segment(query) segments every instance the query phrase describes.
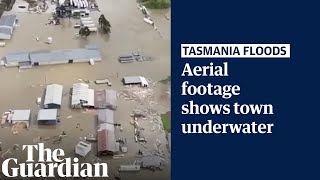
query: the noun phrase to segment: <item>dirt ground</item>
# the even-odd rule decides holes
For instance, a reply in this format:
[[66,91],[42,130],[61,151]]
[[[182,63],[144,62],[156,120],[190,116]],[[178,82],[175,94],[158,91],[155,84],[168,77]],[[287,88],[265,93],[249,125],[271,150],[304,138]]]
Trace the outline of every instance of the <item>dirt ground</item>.
[[[108,163],[110,180],[112,180],[120,165],[128,165],[134,162],[136,153],[140,150],[147,153],[154,149],[155,142],[160,142],[165,158],[163,170],[159,171],[142,170],[137,173],[121,173],[122,179],[170,179],[170,154],[168,150],[166,136],[164,132],[156,129],[152,119],[139,120],[140,126],[144,127],[147,140],[146,148],[134,141],[134,128],[130,123],[133,110],[139,108],[156,110],[157,115],[170,110],[170,86],[158,82],[170,75],[170,20],[165,19],[164,15],[170,15],[170,10],[150,10],[151,16],[159,30],[161,35],[150,26],[143,21],[143,15],[134,0],[97,0],[101,12],[92,12],[91,17],[98,23],[98,18],[102,13],[109,20],[112,26],[110,35],[99,33],[92,34],[87,38],[75,37],[78,30],[72,27],[79,20],[71,19],[63,19],[61,25],[46,25],[51,13],[33,14],[22,12],[17,12],[17,7],[4,14],[17,14],[19,21],[15,31],[12,40],[6,41],[6,46],[0,49],[0,53],[2,57],[11,52],[39,50],[68,49],[79,48],[89,44],[97,45],[101,51],[103,61],[91,66],[87,63],[41,66],[25,70],[20,70],[14,67],[10,68],[1,67],[0,74],[0,113],[6,112],[10,109],[32,109],[31,127],[27,130],[19,129],[17,134],[13,134],[10,127],[0,128],[0,140],[2,144],[2,153],[16,144],[20,145],[20,150],[12,154],[6,154],[4,158],[17,157],[22,163],[25,159],[25,153],[20,151],[23,144],[37,144],[35,137],[51,137],[60,134],[64,131],[67,135],[60,144],[53,144],[49,140],[44,146],[51,148],[62,148],[68,157],[74,157],[74,149],[80,138],[96,132],[96,120],[94,111],[75,110],[69,108],[69,91],[73,83],[79,82],[79,79],[91,80],[107,78],[112,82],[112,86],[89,84],[90,88],[97,89],[103,89],[107,88],[117,90],[120,95],[126,89],[121,82],[122,78],[127,75],[141,75],[151,80],[150,96],[141,100],[119,97],[118,108],[115,112],[115,121],[122,124],[123,132],[117,129],[116,136],[127,140],[128,146],[128,152],[120,159],[112,159],[112,157],[100,157],[102,161]],[[63,84],[65,93],[63,99],[62,107],[59,111],[61,122],[55,126],[39,126],[36,121],[37,112],[40,108],[36,103],[37,97],[43,96],[45,85],[52,83]],[[127,54],[134,51],[139,51],[154,58],[154,61],[138,62],[123,64],[119,63],[117,59],[119,55]],[[96,154],[94,143],[94,147],[86,159],[81,159],[82,162],[92,162]],[[48,37],[52,37],[54,42],[50,45],[44,43]],[[35,41],[36,37],[40,37],[40,41]],[[76,128],[79,122],[81,127]],[[16,6],[21,2],[17,0]]]

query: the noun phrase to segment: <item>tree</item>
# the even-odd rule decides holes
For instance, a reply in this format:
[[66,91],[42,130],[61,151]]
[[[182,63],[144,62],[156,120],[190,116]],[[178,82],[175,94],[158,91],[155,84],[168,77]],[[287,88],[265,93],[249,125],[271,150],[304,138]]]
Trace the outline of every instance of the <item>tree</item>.
[[99,24],[101,28],[102,28],[105,33],[109,33],[111,32],[110,27],[111,29],[111,25],[110,22],[106,19],[104,15],[102,14],[99,18]]
[[89,36],[91,32],[90,33],[90,29],[86,26],[84,27],[82,27],[79,31],[79,35],[81,36],[85,36],[85,37]]

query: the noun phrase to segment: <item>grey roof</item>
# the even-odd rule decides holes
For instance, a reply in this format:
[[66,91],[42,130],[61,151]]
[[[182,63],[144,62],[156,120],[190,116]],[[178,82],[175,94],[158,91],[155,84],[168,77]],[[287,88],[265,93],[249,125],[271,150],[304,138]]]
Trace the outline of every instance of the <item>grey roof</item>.
[[45,62],[60,61],[75,60],[79,60],[88,59],[86,60],[92,59],[95,61],[100,61],[102,60],[101,55],[98,49],[91,48],[89,49],[84,48],[82,49],[58,50],[50,51],[41,51],[27,52],[23,52],[11,53],[5,56],[6,62],[7,63],[12,63],[26,61],[31,61],[32,63],[37,62]]
[[61,105],[62,99],[63,90],[63,86],[58,84],[49,84],[51,85],[47,85],[46,92],[45,96],[44,105],[52,104]]
[[83,103],[85,103],[89,101],[89,85],[84,83],[77,83],[73,84],[72,92],[71,103],[73,105],[81,105],[83,101]]
[[124,77],[124,82],[125,84],[140,83],[142,82],[140,76],[126,76],[128,77]]
[[57,120],[57,114],[58,110],[56,109],[40,109],[38,113],[37,121],[38,119],[38,121],[45,120],[55,120],[53,121]]
[[98,122],[99,124],[101,123],[105,123],[114,124],[114,111],[107,109],[100,109],[96,111],[97,115]]
[[45,62],[58,61],[73,60],[92,59],[96,61],[100,61],[101,60],[101,56],[99,51],[96,49],[71,49],[69,50],[63,50],[45,51],[31,52],[30,54],[30,58],[32,62]]
[[6,63],[14,63],[19,62],[30,61],[29,57],[29,53],[27,52],[18,52],[16,53],[9,53],[9,54],[5,56]]
[[12,33],[11,29],[4,27],[0,27],[0,33],[2,34],[11,35]]
[[13,112],[12,121],[28,121],[30,120],[31,110],[14,110]]
[[13,27],[16,21],[16,15],[4,15],[6,16],[2,16],[0,19],[0,26],[6,26]]

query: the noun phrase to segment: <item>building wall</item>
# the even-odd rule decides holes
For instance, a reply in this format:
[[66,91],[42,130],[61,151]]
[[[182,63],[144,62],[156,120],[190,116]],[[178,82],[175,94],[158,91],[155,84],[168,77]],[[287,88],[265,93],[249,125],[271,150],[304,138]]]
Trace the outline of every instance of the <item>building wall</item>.
[[74,59],[74,62],[89,62],[91,60],[87,59]]
[[61,106],[62,105],[54,104],[45,104],[44,107],[46,109],[59,109]]
[[69,62],[66,60],[64,61],[45,61],[39,62],[39,65],[45,65],[60,64],[66,64]]
[[53,125],[57,124],[57,120],[43,120],[39,121],[38,119],[38,124],[43,125]]

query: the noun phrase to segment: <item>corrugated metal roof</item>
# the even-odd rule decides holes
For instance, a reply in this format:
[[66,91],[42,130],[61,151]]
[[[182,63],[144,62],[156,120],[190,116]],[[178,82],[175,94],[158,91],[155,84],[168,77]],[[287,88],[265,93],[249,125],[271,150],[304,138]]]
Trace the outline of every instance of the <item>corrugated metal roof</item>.
[[96,49],[71,49],[69,50],[63,50],[45,51],[31,52],[30,54],[30,58],[33,63],[36,62],[47,62],[58,61],[75,60],[92,59],[95,61],[101,61],[101,57],[100,52]]
[[141,84],[141,85],[146,87],[149,86],[148,82],[145,77],[139,76],[128,76],[123,78],[124,84],[128,85],[129,84]]
[[124,83],[127,84],[135,84],[143,82],[141,80],[141,76],[126,76],[128,77],[124,77]]
[[27,52],[19,52],[15,53],[9,53],[9,54],[5,56],[5,60],[7,64],[13,63],[22,62],[30,61],[29,57],[29,53]]
[[56,109],[40,109],[38,113],[38,117],[37,119],[38,121],[45,120],[57,120],[57,114],[58,110]]
[[12,121],[28,121],[30,120],[31,110],[14,110],[13,113],[12,117]]
[[101,61],[102,59],[100,52],[96,49],[92,48],[88,49],[84,48],[82,49],[58,50],[50,51],[41,51],[27,52],[23,52],[11,53],[6,56],[6,63],[10,63],[27,61],[31,61],[32,63],[37,62],[47,62],[58,61],[79,60],[88,60],[92,59],[95,61]]
[[[98,129],[97,134],[97,140],[98,152],[105,151],[115,152],[119,151],[116,141],[114,131],[106,129],[105,127],[102,127]],[[107,124],[105,125],[109,126],[111,125]]]
[[87,103],[84,103],[83,106],[94,107],[94,89],[88,89],[88,99]]
[[61,105],[62,99],[63,90],[63,86],[58,84],[49,84],[51,85],[47,85],[45,98],[44,103],[44,105],[54,104],[59,105]]
[[110,90],[104,89],[106,90],[95,91],[95,108],[102,109],[108,108],[112,110],[118,109],[117,108],[117,92],[114,90]]
[[11,35],[12,33],[11,29],[4,27],[0,27],[0,33],[3,34],[7,35]]
[[104,123],[114,124],[114,111],[107,109],[100,109],[96,111],[97,115],[98,122],[99,124]]
[[4,15],[6,16],[2,16],[0,19],[0,26],[6,26],[13,27],[16,21],[16,15]]
[[88,84],[80,83],[75,83],[77,84],[73,84],[72,95],[72,99],[71,101],[72,105],[77,105],[82,103],[83,102],[88,102],[89,98],[89,88]]

